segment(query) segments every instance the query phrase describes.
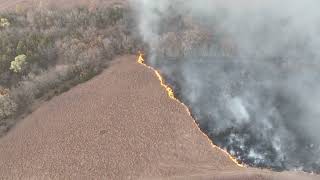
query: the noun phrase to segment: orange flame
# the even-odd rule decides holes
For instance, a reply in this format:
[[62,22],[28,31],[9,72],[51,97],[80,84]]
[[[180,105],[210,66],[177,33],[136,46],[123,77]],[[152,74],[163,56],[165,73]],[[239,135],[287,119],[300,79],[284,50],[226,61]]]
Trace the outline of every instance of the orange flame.
[[[165,82],[165,81],[161,75],[159,71],[150,66],[148,66],[145,62],[144,57],[143,59],[144,54],[140,53],[139,52],[139,56],[137,61],[140,65],[141,64],[146,67],[154,71],[161,84],[162,87],[164,87],[169,97],[174,100],[179,102],[180,104],[184,104],[182,103],[175,97],[173,89],[168,85]],[[191,114],[188,108],[187,107],[189,114],[190,116]]]
[[[166,84],[164,79],[161,75],[159,71],[152,67],[146,64],[144,58],[144,54],[140,52],[139,53],[139,54],[137,62],[142,65],[154,71],[159,80],[162,87],[164,87],[169,97],[174,100],[183,105],[190,117],[191,115],[192,119],[194,119],[192,116],[190,109],[183,103],[178,99],[175,97],[173,89],[168,85]],[[241,167],[245,167],[244,165],[239,163],[237,159],[232,156],[225,150],[213,144],[213,143],[206,134],[202,132],[202,131],[196,123],[195,119],[194,121],[194,124],[197,129],[206,137],[207,137],[208,142],[210,143],[213,148],[217,148],[218,149],[227,155],[237,166]]]

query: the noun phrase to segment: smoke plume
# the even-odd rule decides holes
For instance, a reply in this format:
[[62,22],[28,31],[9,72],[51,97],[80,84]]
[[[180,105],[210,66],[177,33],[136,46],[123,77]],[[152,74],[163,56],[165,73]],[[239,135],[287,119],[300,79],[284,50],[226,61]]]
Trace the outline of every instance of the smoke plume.
[[139,18],[139,29],[144,40],[149,46],[148,63],[161,71],[168,81],[174,88],[179,98],[191,108],[193,114],[199,125],[212,139],[214,143],[227,150],[231,154],[248,165],[272,168],[278,170],[302,170],[310,172],[320,172],[320,42],[320,11],[316,9],[320,4],[318,0],[308,0],[304,1],[296,0],[240,0],[236,1],[228,0],[163,0],[159,1],[145,0],[132,0],[132,5],[135,9]]

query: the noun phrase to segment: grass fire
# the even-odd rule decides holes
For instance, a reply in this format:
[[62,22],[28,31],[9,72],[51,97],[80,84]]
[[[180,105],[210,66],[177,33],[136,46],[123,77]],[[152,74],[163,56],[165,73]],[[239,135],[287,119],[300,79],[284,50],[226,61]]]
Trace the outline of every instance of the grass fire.
[[0,0],[0,177],[4,179],[207,179],[262,180],[268,179],[281,180],[319,180],[320,176],[320,68],[320,21],[319,0],[238,0],[23,0]]
[[[320,135],[318,131],[320,124],[318,120],[320,116],[318,105],[320,100],[318,81],[320,74],[317,68],[320,64],[318,51],[320,42],[316,39],[319,26],[318,11],[312,8],[320,4],[315,1],[305,4],[298,1],[285,1],[287,9],[282,8],[277,1],[273,0],[265,3],[234,3],[218,1],[201,0],[201,2],[190,0],[182,6],[178,5],[180,1],[150,2],[135,0],[139,6],[140,18],[139,26],[143,38],[149,47],[148,54],[150,54],[149,64],[164,75],[165,80],[160,76],[161,82],[166,81],[173,85],[169,90],[171,97],[178,98],[189,107],[192,114],[201,128],[217,146],[227,150],[233,157],[250,166],[273,169],[278,171],[289,170],[300,170],[308,172],[320,172]],[[307,14],[303,13],[306,6],[312,10]]]
[[[144,54],[140,52],[137,58],[137,62],[147,68],[151,69],[155,74],[159,80],[160,81],[160,85],[165,89],[169,98],[177,102],[185,107],[187,114],[193,118],[191,112],[187,106],[178,99],[175,97],[174,90],[167,84],[166,83],[160,72],[152,67],[152,66],[147,65],[144,58]],[[204,136],[206,136],[208,141],[212,146],[213,148],[217,148],[226,154],[234,163],[240,167],[244,167],[244,165],[238,162],[238,160],[231,155],[225,150],[213,144],[211,140],[209,139],[207,135],[204,134]],[[199,128],[195,120],[194,124],[199,131],[202,132]]]

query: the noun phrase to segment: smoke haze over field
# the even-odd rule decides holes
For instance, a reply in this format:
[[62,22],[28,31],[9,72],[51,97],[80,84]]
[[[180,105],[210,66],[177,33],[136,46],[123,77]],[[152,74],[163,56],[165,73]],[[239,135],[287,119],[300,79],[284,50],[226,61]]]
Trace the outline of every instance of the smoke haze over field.
[[262,167],[271,167],[279,170],[288,169],[297,169],[320,172],[320,40],[320,12],[317,8],[320,4],[318,0],[259,0],[240,0],[236,1],[228,0],[164,0],[160,1],[142,0],[132,0],[132,4],[138,12],[140,30],[145,42],[149,45],[149,63],[160,69],[177,91],[180,98],[191,107],[193,114],[201,127],[213,140],[218,145],[226,149],[234,156],[250,165]]

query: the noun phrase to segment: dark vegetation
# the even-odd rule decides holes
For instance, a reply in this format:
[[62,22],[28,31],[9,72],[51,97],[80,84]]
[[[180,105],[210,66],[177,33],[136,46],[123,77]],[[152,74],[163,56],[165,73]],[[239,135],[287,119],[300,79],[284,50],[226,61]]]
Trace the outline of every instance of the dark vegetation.
[[97,8],[93,10],[84,7],[80,7],[69,10],[47,9],[31,9],[14,12],[0,13],[0,17],[1,21],[0,26],[0,135],[2,135],[10,129],[21,115],[26,113],[31,110],[32,104],[42,99],[46,99],[63,92],[75,85],[91,78],[100,72],[105,68],[113,57],[117,55],[137,52],[138,46],[142,44],[136,34],[133,34],[135,26],[132,22],[131,12],[121,7]]

